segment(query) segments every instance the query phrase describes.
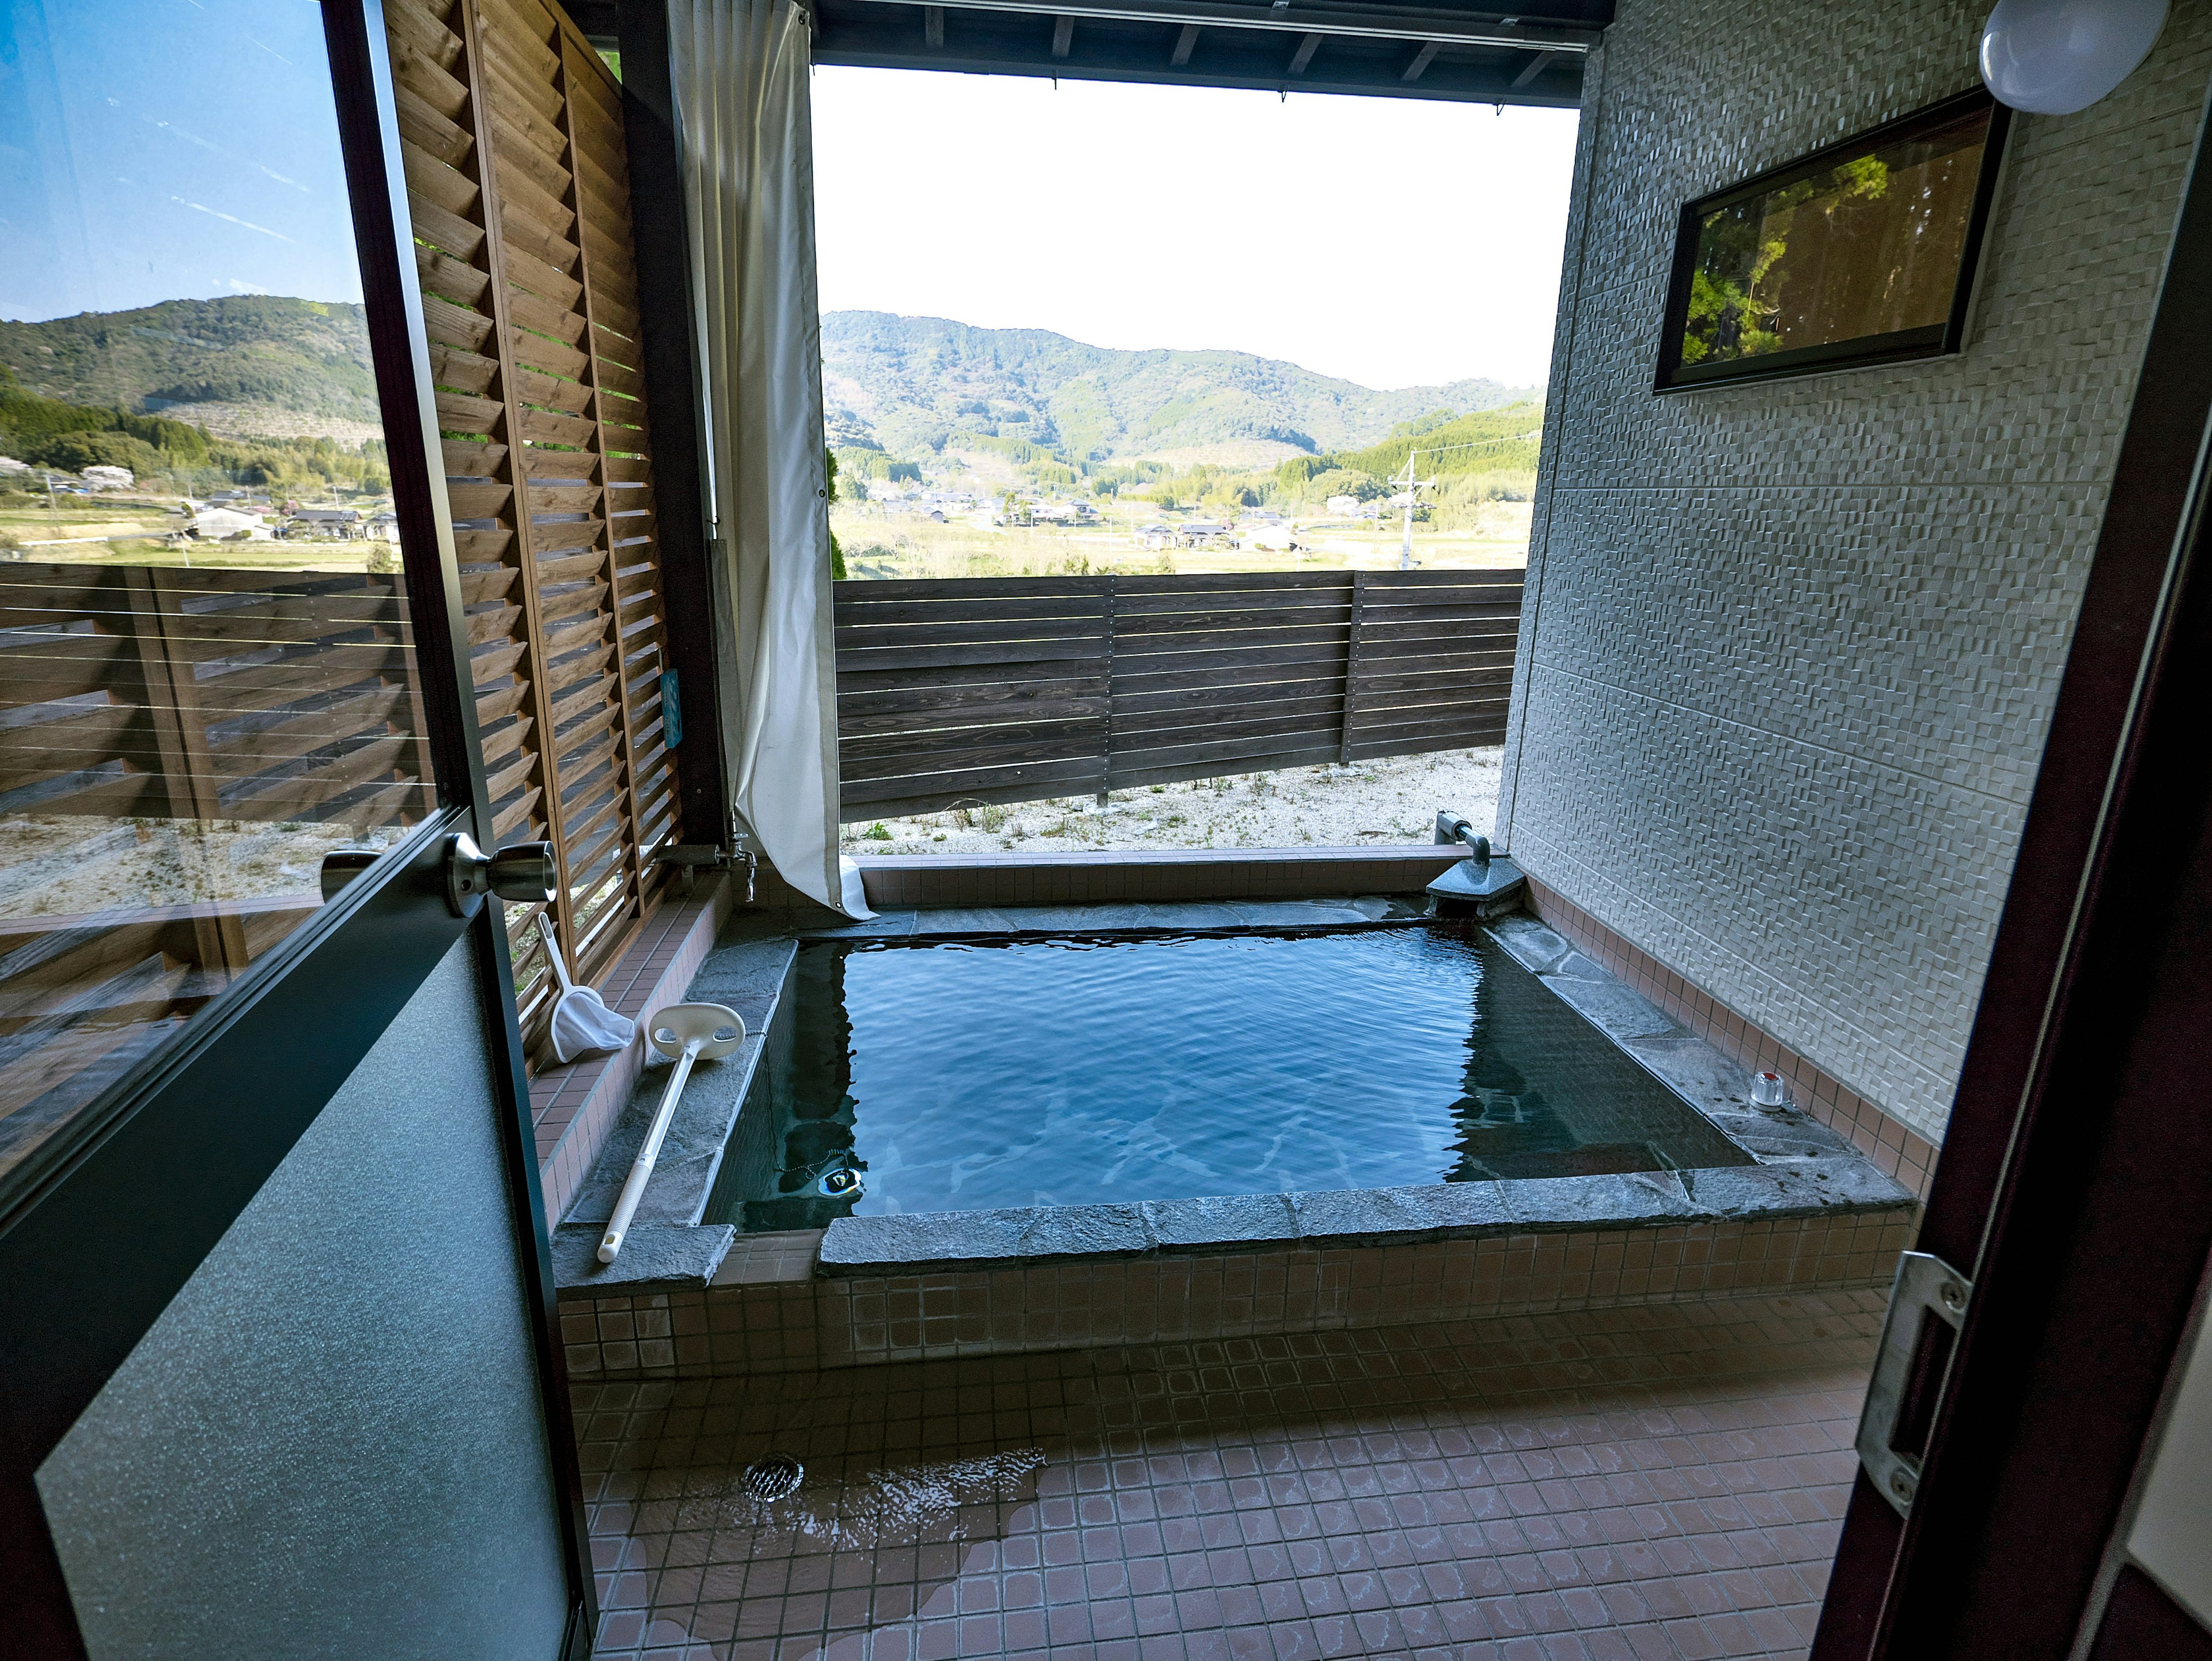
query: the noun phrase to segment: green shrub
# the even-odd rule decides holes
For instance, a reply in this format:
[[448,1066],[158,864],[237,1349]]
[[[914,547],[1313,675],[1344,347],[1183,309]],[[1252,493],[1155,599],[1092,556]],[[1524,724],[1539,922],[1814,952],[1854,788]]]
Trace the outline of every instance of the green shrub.
[[118,430],[63,432],[32,445],[20,459],[37,465],[80,472],[90,465],[125,467],[137,475],[160,472],[166,464],[161,452],[144,441]]

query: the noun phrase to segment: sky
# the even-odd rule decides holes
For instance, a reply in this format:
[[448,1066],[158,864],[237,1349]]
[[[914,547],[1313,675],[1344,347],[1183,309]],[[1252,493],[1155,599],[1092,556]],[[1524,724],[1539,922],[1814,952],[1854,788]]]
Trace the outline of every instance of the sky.
[[[1547,372],[1576,120],[1572,112],[1343,97],[828,68],[813,75],[821,304],[1054,330],[1100,346],[1241,349],[1382,388],[1486,375],[1513,385],[1540,385]],[[337,301],[361,298],[317,4],[301,0],[0,0],[0,318],[23,320],[256,291]]]
[[1542,385],[1548,366],[1577,120],[1574,112],[1404,100],[1242,91],[821,67],[812,77],[820,306],[945,317],[980,326],[1047,328],[1106,348],[1239,349],[1382,389],[1485,375],[1516,386]]
[[319,7],[305,0],[0,0],[0,318],[21,321],[252,291],[357,302],[362,294],[337,141]]

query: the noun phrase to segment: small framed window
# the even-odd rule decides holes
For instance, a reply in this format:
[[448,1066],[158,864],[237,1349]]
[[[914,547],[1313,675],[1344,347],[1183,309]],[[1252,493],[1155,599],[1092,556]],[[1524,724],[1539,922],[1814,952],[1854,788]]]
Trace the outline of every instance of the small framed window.
[[1961,350],[1968,326],[1976,269],[1997,178],[2009,112],[1978,88],[1688,204],[1680,215],[1655,385],[1662,392],[1731,381],[1782,377],[1949,355]]

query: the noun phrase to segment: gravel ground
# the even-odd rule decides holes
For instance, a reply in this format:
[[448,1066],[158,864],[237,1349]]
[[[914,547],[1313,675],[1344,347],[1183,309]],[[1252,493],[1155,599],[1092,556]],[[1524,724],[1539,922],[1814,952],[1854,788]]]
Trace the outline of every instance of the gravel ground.
[[847,824],[842,849],[855,855],[930,855],[1018,851],[1375,846],[1430,843],[1437,811],[1455,808],[1486,831],[1495,815],[1502,749],[1489,747],[1338,766],[1309,767],[1114,792],[1103,811],[1090,795]]
[[340,823],[239,821],[200,822],[148,818],[20,815],[0,818],[0,918],[96,916],[113,911],[293,895],[318,896],[321,857],[335,849],[387,847],[403,834],[397,826],[359,833]]

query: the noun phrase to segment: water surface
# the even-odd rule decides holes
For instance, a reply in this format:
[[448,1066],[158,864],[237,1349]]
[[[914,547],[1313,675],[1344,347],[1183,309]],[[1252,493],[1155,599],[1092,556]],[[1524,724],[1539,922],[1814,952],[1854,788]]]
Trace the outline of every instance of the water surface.
[[[834,1215],[1121,1202],[1747,1163],[1717,1130],[1478,931],[1431,927],[1326,934],[926,944],[809,943],[799,949],[795,1028],[767,1098],[747,1105],[754,1156],[727,1172],[718,1211],[750,1228],[817,1226]],[[843,1165],[860,1170],[866,1189],[858,1203],[819,1196],[821,1176]]]

